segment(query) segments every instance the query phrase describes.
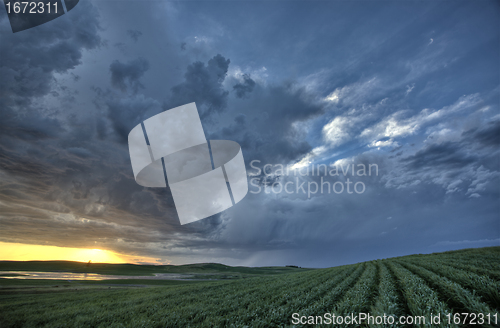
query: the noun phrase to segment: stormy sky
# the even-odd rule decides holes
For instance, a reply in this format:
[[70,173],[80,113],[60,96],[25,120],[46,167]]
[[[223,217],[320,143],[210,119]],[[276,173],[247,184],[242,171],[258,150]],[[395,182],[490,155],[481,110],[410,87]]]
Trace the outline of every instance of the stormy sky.
[[[155,258],[161,263],[217,262],[232,265],[292,265],[324,267],[402,255],[500,244],[500,4],[495,1],[197,1],[177,2],[155,1],[81,1],[71,12],[46,24],[13,34],[4,7],[0,5],[0,242],[106,249],[140,258]],[[212,217],[181,226],[168,188],[143,188],[134,181],[126,138],[133,127],[155,114],[193,101],[197,105],[207,139],[234,140],[241,145],[250,183],[248,196],[231,208]],[[296,174],[319,164],[341,167],[377,164],[379,174],[326,176]],[[301,193],[295,185],[321,183],[321,178],[332,183],[363,182],[363,193]],[[294,193],[268,191],[270,187],[292,181]],[[287,177],[276,164],[293,165]],[[272,164],[266,175],[253,167]]]

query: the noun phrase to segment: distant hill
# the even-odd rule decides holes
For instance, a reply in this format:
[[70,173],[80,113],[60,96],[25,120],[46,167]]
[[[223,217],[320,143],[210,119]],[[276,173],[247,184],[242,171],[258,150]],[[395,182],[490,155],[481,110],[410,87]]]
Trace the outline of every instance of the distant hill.
[[309,270],[296,267],[234,267],[216,263],[205,263],[181,265],[146,265],[124,264],[91,263],[90,266],[88,263],[69,261],[0,261],[0,271],[23,271],[56,272],[92,273],[115,275],[152,275],[156,273],[191,273],[195,274],[222,273],[257,274],[255,275],[288,273]]

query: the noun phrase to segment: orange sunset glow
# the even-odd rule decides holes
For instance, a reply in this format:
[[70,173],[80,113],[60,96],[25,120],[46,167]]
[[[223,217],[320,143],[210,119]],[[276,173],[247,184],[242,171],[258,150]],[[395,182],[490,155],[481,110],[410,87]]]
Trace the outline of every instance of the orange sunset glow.
[[62,247],[43,245],[36,245],[0,242],[0,261],[29,261],[38,260],[42,261],[55,260],[62,260],[84,262],[92,261],[94,263],[125,263],[148,262],[155,262],[155,259],[149,258],[143,258],[137,259],[127,255],[120,254],[107,250],[78,248]]

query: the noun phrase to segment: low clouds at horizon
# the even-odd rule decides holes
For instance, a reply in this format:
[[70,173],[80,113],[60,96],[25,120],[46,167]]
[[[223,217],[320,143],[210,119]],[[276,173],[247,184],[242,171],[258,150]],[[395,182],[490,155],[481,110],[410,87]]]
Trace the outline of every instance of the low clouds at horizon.
[[[500,110],[500,28],[500,6],[494,1],[433,2],[429,1],[319,2],[144,2],[86,1],[64,16],[30,30],[12,34],[4,8],[0,10],[0,242],[106,249],[133,256],[157,258],[159,263],[219,262],[232,265],[292,265],[324,267],[394,256],[500,244]],[[257,159],[262,164],[331,165],[378,164],[379,175],[359,178],[367,186],[364,194],[299,194],[249,193],[242,201],[225,212],[181,227],[169,189],[140,187],[133,178],[127,146],[128,132],[137,124],[159,112],[191,102],[197,103],[207,138],[233,140],[241,144],[249,175],[256,173],[249,163]],[[319,177],[309,176],[300,181],[319,181]]]

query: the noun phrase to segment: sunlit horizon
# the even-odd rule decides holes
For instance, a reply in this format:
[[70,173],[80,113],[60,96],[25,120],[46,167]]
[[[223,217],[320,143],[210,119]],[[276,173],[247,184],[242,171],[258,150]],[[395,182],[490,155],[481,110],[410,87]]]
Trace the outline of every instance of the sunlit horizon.
[[117,253],[112,251],[98,248],[80,248],[64,247],[48,245],[38,245],[15,243],[0,242],[0,261],[72,261],[86,263],[90,261],[94,263],[125,264],[125,263],[132,264],[160,264],[156,258],[146,257],[140,257]]

